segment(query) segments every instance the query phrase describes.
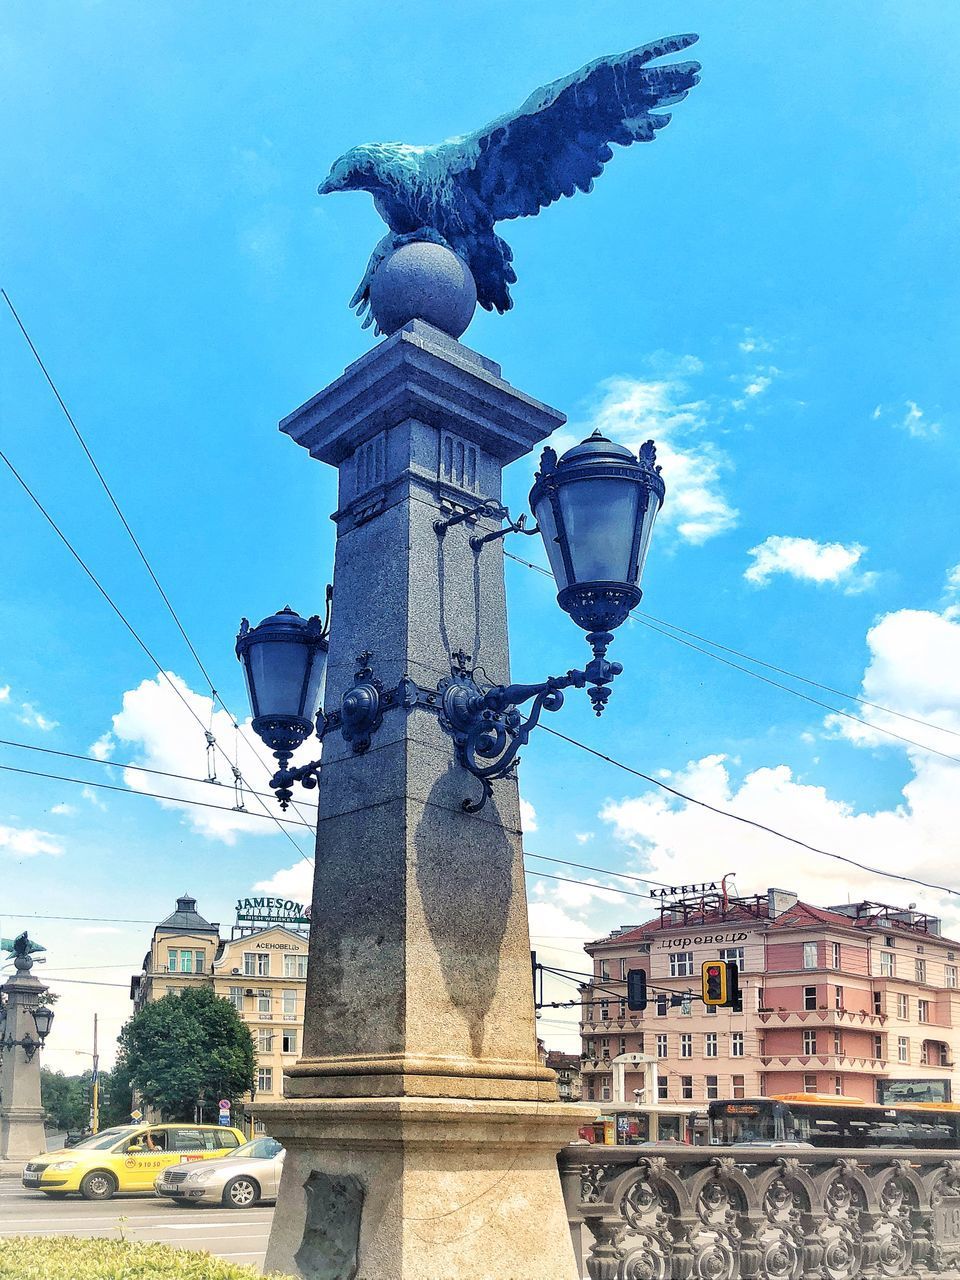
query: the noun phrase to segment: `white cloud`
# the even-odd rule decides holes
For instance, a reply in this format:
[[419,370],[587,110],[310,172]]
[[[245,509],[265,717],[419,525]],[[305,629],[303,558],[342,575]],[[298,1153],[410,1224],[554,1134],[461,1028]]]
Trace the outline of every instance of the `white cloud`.
[[823,584],[828,583],[842,587],[847,594],[856,594],[872,586],[879,576],[876,572],[860,570],[858,566],[867,549],[860,544],[820,543],[810,538],[772,535],[747,552],[754,559],[742,576],[756,586],[766,586],[772,577],[779,574],[790,576],[798,580]]
[[107,804],[93,788],[84,785],[81,791],[81,796],[90,803],[93,807],[103,811],[107,810]]
[[267,879],[256,882],[253,887],[256,892],[304,903],[311,903],[313,894],[313,863],[299,858],[292,866],[278,870],[274,875]]
[[681,540],[698,545],[736,525],[738,513],[728,502],[722,490],[722,478],[729,465],[726,455],[709,441],[698,437],[708,423],[707,402],[691,398],[685,381],[678,375],[649,381],[625,377],[609,378],[600,385],[600,397],[592,412],[589,428],[598,427],[603,433],[637,451],[645,439],[654,439],[667,490],[667,498],[658,524],[675,529]]
[[9,701],[11,689],[9,685],[0,686],[0,702],[5,702]]
[[98,760],[103,761],[110,759],[116,747],[116,743],[111,733],[107,732],[102,735],[89,747],[89,754]]
[[[904,752],[912,774],[893,805],[861,809],[823,787],[799,781],[786,764],[755,768],[738,781],[729,760],[719,754],[691,762],[672,779],[672,784],[688,794],[795,836],[812,845],[891,872],[960,889],[957,873],[957,796],[960,792],[960,765],[886,738],[857,723],[840,719],[837,728],[853,746],[872,748],[882,744]],[[924,908],[947,917],[949,930],[960,931],[960,901],[955,897],[888,879],[789,845],[775,837],[664,794],[653,792],[608,801],[600,814],[653,878],[694,883],[736,869],[741,892],[762,891],[772,884],[797,891],[808,901],[824,906],[852,899],[899,903],[919,901]],[[866,636],[871,655],[862,683],[863,697],[960,732],[960,622],[926,611],[903,610],[883,617]],[[958,739],[937,730],[909,724],[909,736],[956,754]],[[904,722],[868,707],[857,713],[904,733]]]
[[587,832],[579,832],[575,833],[575,839],[579,844],[584,845],[594,839],[595,834],[592,830]]
[[532,803],[521,797],[520,802],[521,824],[524,832],[528,834],[535,833],[538,829],[537,816],[536,811]]
[[65,850],[53,834],[38,829],[9,827],[0,824],[0,850],[18,857],[32,857],[42,855],[61,856]]
[[956,564],[947,574],[945,586],[946,592],[951,595],[956,595],[960,594],[960,564]]
[[754,332],[750,327],[745,329],[743,339],[738,343],[740,351],[746,354],[763,353],[770,352],[773,348],[773,344]]
[[58,803],[50,809],[51,814],[59,816],[68,816],[74,814],[76,811],[75,807],[67,803]]
[[[276,764],[251,730],[249,721],[242,722],[236,746],[238,765],[247,784],[265,795],[262,801],[244,792],[245,813],[236,811],[232,772],[235,736],[231,717],[222,710],[214,711],[211,722],[211,699],[193,691],[182,678],[173,673],[147,680],[123,694],[121,711],[113,716],[111,729],[98,740],[124,744],[123,755],[133,764],[195,778],[196,782],[146,774],[134,769],[124,769],[123,781],[130,789],[148,792],[160,791],[174,799],[155,801],[163,808],[183,811],[184,819],[198,834],[233,845],[238,835],[278,835],[278,825],[265,819],[264,814],[282,816],[267,784]],[[212,722],[212,731],[227,757],[217,751],[215,762],[219,784],[207,781],[207,746],[204,730]],[[297,821],[311,822],[316,812],[315,792],[310,796],[302,793],[293,800],[300,813],[291,808],[287,816]],[[319,742],[309,739],[293,757],[294,766],[320,755]],[[312,846],[313,832],[291,828],[292,836],[306,847]]]
[[907,400],[905,406],[905,412],[897,424],[902,429],[908,432],[911,437],[918,438],[929,438],[938,434],[942,428],[940,422],[928,420],[921,408],[913,401]]
[[39,729],[44,732],[53,730],[57,727],[59,722],[45,717],[31,702],[24,702],[21,706],[21,711],[17,718],[22,724]]

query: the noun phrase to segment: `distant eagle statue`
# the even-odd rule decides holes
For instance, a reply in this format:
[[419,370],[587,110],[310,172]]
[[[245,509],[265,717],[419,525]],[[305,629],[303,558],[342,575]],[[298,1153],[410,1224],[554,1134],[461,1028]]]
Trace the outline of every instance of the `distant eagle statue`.
[[[517,280],[510,247],[493,229],[498,221],[537,214],[541,208],[578,190],[589,192],[613,154],[611,146],[651,141],[672,117],[654,110],[681,101],[699,80],[700,65],[694,61],[653,66],[652,61],[692,46],[698,36],[689,34],[669,37],[622,54],[598,59],[575,73],[535,91],[516,112],[501,117],[475,133],[430,146],[380,142],[355,146],[337,159],[318,193],[366,189],[391,232],[378,243],[364,276],[350,304],[361,315],[369,310],[371,281],[379,264],[404,244],[422,240],[446,246],[468,265],[476,284],[478,303],[487,310],[507,311],[512,305],[509,286]],[[374,322],[373,314],[366,314],[364,328]]]

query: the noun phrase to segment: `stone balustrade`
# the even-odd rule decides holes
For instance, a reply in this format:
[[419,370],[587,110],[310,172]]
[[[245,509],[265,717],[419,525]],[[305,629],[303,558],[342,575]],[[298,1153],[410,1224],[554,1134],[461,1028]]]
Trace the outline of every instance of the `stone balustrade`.
[[560,1154],[561,1179],[581,1278],[595,1280],[864,1280],[871,1277],[960,1277],[960,1152],[875,1149],[670,1147],[614,1148],[584,1145],[567,1146]]

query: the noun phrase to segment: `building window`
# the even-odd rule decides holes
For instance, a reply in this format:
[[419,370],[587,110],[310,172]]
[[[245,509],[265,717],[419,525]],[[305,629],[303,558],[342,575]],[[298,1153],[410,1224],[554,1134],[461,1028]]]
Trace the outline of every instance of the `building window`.
[[803,1051],[804,1055],[815,1055],[817,1052],[817,1032],[814,1030],[803,1030]]
[[591,1037],[586,1040],[585,1052],[588,1057],[592,1058],[596,1057],[596,1044],[595,1039]]
[[709,1005],[704,1008],[703,1012],[708,1016],[718,1016],[718,1010],[717,1006]]
[[736,1057],[744,1057],[744,1032],[734,1032],[731,1036],[731,1056]]
[[705,1057],[710,1058],[716,1058],[718,1055],[718,1035],[715,1033],[705,1033]]
[[667,1015],[668,1003],[668,997],[664,994],[659,994],[656,999],[656,1013],[658,1017],[664,1017]]
[[258,971],[257,968],[257,961],[258,957],[257,953],[245,953],[243,955],[243,971],[245,976],[256,976]]
[[305,978],[307,974],[307,962],[308,958],[306,954],[298,953],[284,955],[284,966],[283,977]]
[[837,1096],[842,1096],[843,1092],[842,1082],[842,1078],[840,1075],[836,1075],[834,1081],[834,1091]]
[[600,1054],[601,1058],[610,1058],[610,1041],[609,1037],[601,1037],[600,1042]]
[[888,935],[885,938],[884,945],[889,948],[895,948],[895,937]]
[[842,1056],[843,1051],[842,1040],[842,1034],[838,1031],[834,1031],[834,1054],[837,1056]]
[[835,986],[834,992],[835,1008],[837,1010],[843,1010],[844,1006],[843,1001],[843,996],[844,990],[842,986]]
[[670,953],[669,959],[670,963],[670,977],[688,977],[693,975],[693,952],[679,952],[677,953]]
[[949,1053],[948,1045],[944,1042],[940,1042],[939,1047],[939,1061],[938,1065],[942,1067],[946,1067],[950,1066]]
[[706,1096],[707,1100],[715,1100],[719,1098],[718,1076],[707,1075],[705,1079]]
[[273,1046],[273,1034],[271,1030],[261,1028],[257,1030],[257,1042],[256,1047],[258,1053],[268,1053],[272,1052]]
[[625,1037],[619,1037],[618,1042],[618,1055],[624,1055],[627,1053],[627,1042]]
[[619,962],[620,973],[619,976],[621,981],[626,981],[630,966],[630,961],[626,958],[621,958]]
[[898,1039],[898,1063],[909,1063],[909,1041],[908,1037],[900,1036]]
[[803,1091],[809,1093],[816,1093],[818,1088],[818,1079],[816,1074],[804,1074],[803,1079]]
[[918,1021],[921,1023],[926,1023],[930,1021],[930,1001],[925,999],[920,999],[918,1002]]
[[238,1012],[243,1012],[244,990],[242,987],[229,987],[229,1001]]
[[620,998],[618,1004],[618,1019],[622,1021],[626,1019],[627,1015],[627,1003],[625,998]]
[[874,1049],[874,1059],[878,1061],[882,1060],[883,1056],[883,1043],[881,1035],[874,1035],[873,1039]]
[[917,959],[915,962],[915,967],[916,981],[919,983],[926,983],[926,961],[922,959]]
[[721,961],[736,963],[741,973],[744,968],[744,949],[741,947],[721,949],[719,954]]
[[270,1067],[259,1067],[257,1070],[257,1093],[271,1093],[273,1089],[273,1069]]
[[920,1058],[920,1065],[929,1065],[928,1044],[930,1042],[924,1041],[921,1043]]
[[600,1019],[603,1023],[609,1020],[609,1004],[608,1000],[600,1000]]
[[604,959],[599,962],[599,977],[602,979],[610,979],[611,975],[610,973],[608,960]]
[[668,1038],[666,1034],[658,1034],[656,1037],[656,1055],[658,1059],[665,1059],[668,1055]]
[[607,1084],[601,1085],[601,1101],[611,1101],[611,1087]]
[[178,950],[170,948],[168,951],[167,971],[173,973],[178,971]]
[[881,951],[880,956],[880,976],[891,978],[895,976],[895,956],[892,952],[886,951]]
[[813,969],[817,968],[817,946],[816,942],[808,942],[803,944],[803,969]]
[[956,988],[958,984],[958,971],[956,966],[947,964],[945,967],[945,986],[948,988]]
[[899,1020],[909,1020],[909,999],[907,995],[903,994],[898,994],[897,999],[897,1015]]
[[817,1006],[817,988],[814,986],[807,986],[803,988],[804,1010],[816,1010]]
[[681,1077],[681,1096],[682,1100],[693,1100],[693,1076],[685,1075]]
[[657,1091],[658,1101],[664,1102],[668,1101],[668,1079],[659,1076],[657,1084]]
[[873,994],[873,1007],[875,1015],[883,1015],[883,1000],[882,993],[876,990]]
[[680,1035],[680,1055],[681,1059],[689,1059],[693,1057],[692,1046],[692,1042],[693,1038],[691,1034],[685,1033]]
[[296,1053],[298,1050],[298,1032],[294,1029],[287,1029],[282,1032],[281,1043],[281,1049],[283,1053]]
[[732,1075],[732,1093],[734,1099],[741,1099],[745,1097],[745,1077],[742,1075]]
[[832,967],[835,969],[841,969],[841,944],[837,942],[833,942],[831,945],[832,953]]
[[271,993],[269,989],[262,989],[257,991],[257,1011],[261,1014],[270,1014],[272,1009],[272,1004]]
[[759,986],[756,989],[756,1006],[758,1011],[764,1010],[765,1006],[764,988]]
[[286,989],[281,992],[282,1010],[284,1017],[292,1017],[296,1016],[297,1010],[297,991],[294,989]]

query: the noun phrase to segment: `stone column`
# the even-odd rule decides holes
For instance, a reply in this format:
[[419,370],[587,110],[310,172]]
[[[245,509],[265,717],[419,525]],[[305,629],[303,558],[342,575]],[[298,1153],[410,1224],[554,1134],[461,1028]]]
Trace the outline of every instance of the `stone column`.
[[[555,1154],[593,1109],[558,1104],[554,1074],[537,1061],[518,794],[515,778],[495,782],[493,799],[476,815],[463,811],[463,800],[477,800],[481,785],[457,763],[452,740],[429,702],[388,706],[366,752],[357,755],[338,732],[324,739],[303,1057],[288,1073],[285,1102],[258,1104],[259,1117],[288,1150],[266,1267],[295,1275],[364,1280],[571,1280],[576,1272]],[[434,521],[501,495],[501,468],[526,454],[565,419],[501,380],[499,367],[421,321],[411,321],[280,424],[283,431],[339,473],[333,616],[324,703],[331,711],[364,667],[389,691],[406,678],[430,690],[451,673],[451,653],[500,684],[510,681],[501,541],[471,550],[470,535],[499,527],[499,520],[457,525],[438,538]],[[358,1271],[349,1267],[357,1236]],[[531,679],[548,675],[532,662]]]
[[[39,1050],[28,1062],[22,1047],[12,1046],[3,1050],[0,1068],[0,1160],[25,1161],[47,1150],[43,1121],[44,1110],[41,1104],[40,1075],[41,1060]],[[31,1011],[42,1003],[48,989],[28,972],[33,962],[26,956],[16,959],[17,970],[0,989],[5,999],[6,1019],[3,1039],[22,1040],[28,1033],[35,1042],[39,1039]]]

